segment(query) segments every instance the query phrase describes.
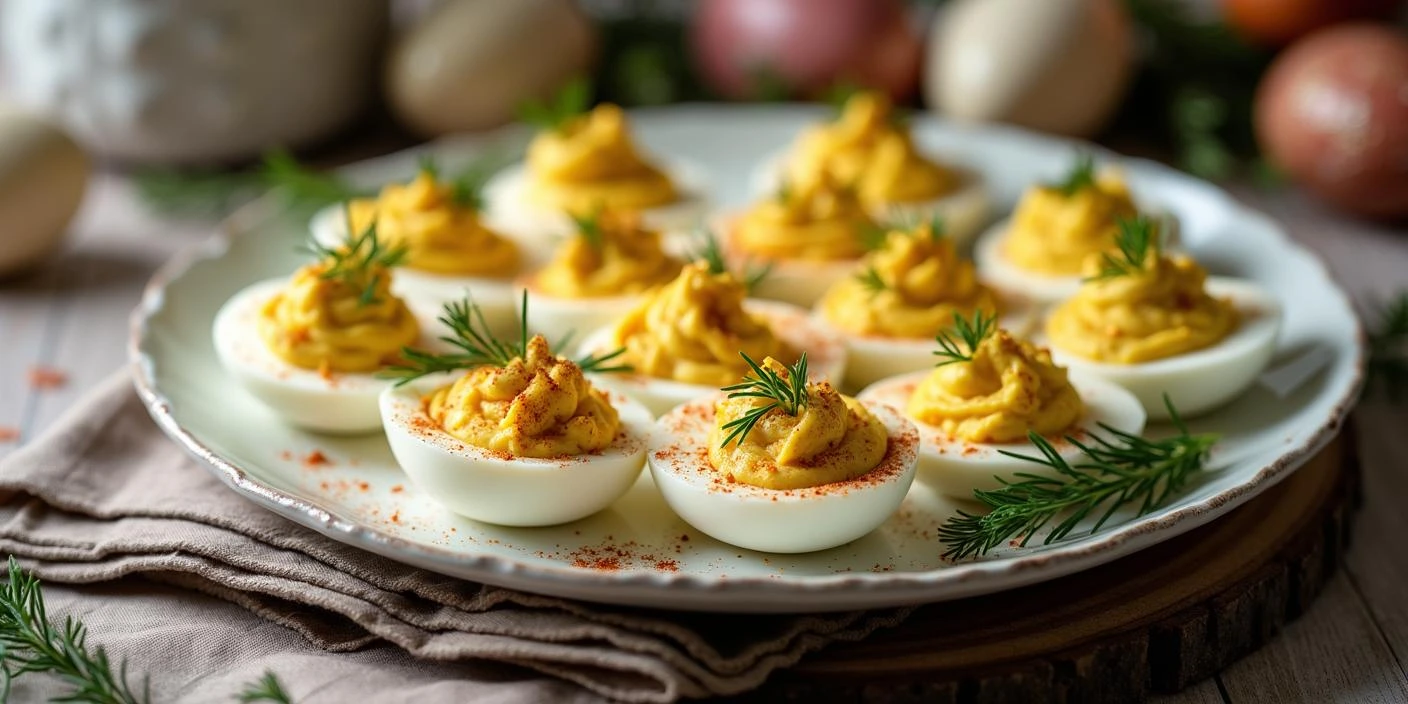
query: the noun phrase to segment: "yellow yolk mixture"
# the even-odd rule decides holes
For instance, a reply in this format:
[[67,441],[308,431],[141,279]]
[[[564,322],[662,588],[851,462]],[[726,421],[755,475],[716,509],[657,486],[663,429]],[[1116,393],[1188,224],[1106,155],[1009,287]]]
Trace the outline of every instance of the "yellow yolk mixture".
[[865,252],[865,235],[877,227],[864,208],[853,189],[843,186],[824,172],[818,178],[789,185],[775,197],[762,201],[740,217],[733,230],[732,245],[749,256],[765,259],[789,259],[821,261],[855,259]]
[[[1062,350],[1091,360],[1121,364],[1133,364],[1167,358],[1212,346],[1227,337],[1238,325],[1239,314],[1229,301],[1213,297],[1205,291],[1206,271],[1190,258],[1184,256],[1168,257],[1152,247],[1140,270],[1126,275],[1089,279],[1074,296],[1056,308],[1048,320],[1046,330],[1053,344]],[[1086,272],[1092,276],[1100,270],[1100,257],[1092,257]]]
[[682,266],[681,262],[662,251],[660,233],[642,227],[638,215],[618,213],[603,213],[587,224],[592,230],[567,239],[558,249],[553,259],[534,277],[533,286],[544,293],[561,298],[586,298],[637,294],[669,282],[677,276]]
[[293,276],[288,285],[268,300],[261,308],[258,320],[258,331],[268,348],[280,358],[297,367],[328,372],[371,372],[397,360],[403,347],[414,344],[419,338],[419,325],[405,303],[390,294],[391,272],[379,266],[370,267],[366,273],[373,290],[371,299],[364,298],[362,287],[337,278],[325,278],[330,263],[320,262],[302,267]]
[[482,365],[450,384],[433,391],[426,399],[427,415],[449,434],[475,446],[515,457],[550,458],[593,453],[604,449],[613,443],[620,429],[620,418],[605,393],[593,387],[576,364],[554,355],[545,339],[538,335],[529,341],[526,355],[502,367]]
[[939,428],[952,437],[974,443],[1009,443],[1025,440],[1030,430],[1046,436],[1062,434],[1075,425],[1083,413],[1083,402],[1067,378],[1066,370],[1053,364],[1048,351],[1012,337],[1006,331],[996,330],[979,344],[970,361],[947,364],[936,368],[914,390],[908,404],[908,412],[914,419]]
[[528,147],[527,164],[531,180],[531,198],[542,207],[580,214],[588,213],[600,208],[638,210],[669,204],[680,199],[676,187],[662,170],[646,161],[638,152],[629,135],[625,112],[615,105],[601,104],[587,114],[575,118],[559,129],[541,132]]
[[941,165],[926,159],[915,150],[907,129],[897,125],[890,100],[883,93],[863,92],[853,96],[846,102],[841,115],[835,122],[811,128],[801,136],[787,169],[787,177],[794,182],[812,181],[821,172],[826,172],[840,183],[853,185],[863,202],[871,208],[888,204],[922,202],[940,197],[954,190],[959,184],[958,176]]
[[[781,490],[808,488],[856,478],[874,469],[884,457],[889,444],[885,426],[857,401],[843,396],[828,382],[808,383],[806,403],[792,416],[778,409],[768,412],[741,440],[735,439],[725,446],[721,443],[730,433],[722,427],[771,400],[745,397],[719,400],[716,405],[716,420],[709,439],[709,459],[715,469],[735,481],[764,488]],[[762,364],[787,380],[787,371],[777,360],[769,359]]]
[[1137,210],[1124,183],[1119,179],[1106,177],[1069,195],[1052,186],[1036,186],[1028,190],[1017,207],[1002,245],[1002,255],[1016,267],[1039,274],[1058,276],[1072,276],[1080,274],[1088,255],[1114,250],[1119,219],[1136,216]]
[[[977,310],[994,317],[998,309],[997,298],[991,289],[978,282],[973,263],[959,257],[951,239],[935,233],[932,224],[927,223],[908,231],[889,232],[882,247],[866,256],[860,267],[861,274],[838,281],[821,300],[820,309],[826,320],[841,330],[854,334],[916,339],[931,338],[952,323],[955,314],[968,318]],[[878,281],[867,281],[866,276],[877,277]]]
[[755,359],[770,357],[790,360],[796,356],[772,331],[765,320],[743,310],[746,288],[730,274],[710,274],[706,264],[695,263],[685,267],[675,280],[650,294],[648,298],[622,319],[613,332],[610,347],[625,347],[621,361],[632,366],[635,372],[647,376],[703,385],[720,386],[734,382],[749,369],[739,354],[744,353]]
[[512,276],[519,266],[519,251],[515,244],[484,226],[472,206],[458,201],[451,185],[438,182],[430,172],[423,171],[409,184],[390,184],[384,187],[377,198],[352,200],[348,205],[351,232],[361,232],[375,222],[380,240],[389,246],[404,246],[407,250],[405,267],[436,274],[499,277]]

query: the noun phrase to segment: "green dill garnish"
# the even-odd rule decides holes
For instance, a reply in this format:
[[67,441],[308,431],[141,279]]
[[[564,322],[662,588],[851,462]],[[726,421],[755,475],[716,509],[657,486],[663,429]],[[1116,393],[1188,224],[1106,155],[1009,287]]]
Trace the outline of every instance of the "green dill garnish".
[[710,274],[732,274],[739,280],[750,293],[754,288],[771,274],[772,264],[754,265],[748,264],[740,275],[730,269],[726,260],[718,237],[706,227],[700,227],[695,234],[701,243],[691,256],[694,261],[701,261],[705,263]]
[[[402,350],[403,363],[388,367],[379,376],[395,380],[397,387],[431,374],[468,369],[483,366],[506,366],[515,359],[526,357],[530,336],[528,322],[528,293],[526,289],[522,292],[519,322],[519,339],[512,341],[501,340],[492,333],[480,307],[468,298],[447,303],[437,320],[451,331],[451,335],[438,338],[459,350],[451,353],[431,353],[407,347]],[[610,352],[586,355],[574,362],[585,372],[615,372],[630,371],[629,365],[609,364],[625,352],[623,347]]]
[[570,81],[564,86],[548,101],[533,100],[523,103],[518,110],[518,115],[521,120],[542,130],[555,131],[560,129],[574,118],[586,112],[591,105],[592,97],[592,86],[589,80],[584,77],[578,77]]
[[775,200],[780,203],[785,204],[789,203],[793,196],[793,188],[789,179],[784,178],[779,181],[775,194]]
[[884,223],[866,222],[859,227],[856,234],[860,245],[864,251],[869,252],[881,249],[887,241],[890,233],[895,227]]
[[720,389],[728,393],[728,398],[764,398],[770,403],[752,408],[743,415],[721,426],[727,433],[719,447],[725,447],[736,439],[741,442],[765,415],[776,409],[788,415],[794,416],[807,404],[807,355],[803,352],[797,362],[787,368],[788,379],[783,379],[780,374],[759,364],[745,353],[739,352],[752,371],[752,375],[746,376],[742,382]]
[[861,269],[855,276],[860,285],[871,294],[872,298],[889,288],[889,286],[880,273],[872,264]]
[[1073,165],[1063,180],[1048,186],[1057,190],[1067,197],[1073,196],[1080,191],[1095,186],[1095,163],[1092,155],[1087,152],[1081,152],[1077,156]]
[[961,511],[938,528],[939,539],[948,548],[943,557],[954,560],[985,553],[1020,535],[1019,545],[1026,546],[1048,523],[1060,519],[1042,540],[1046,545],[1072,534],[1081,522],[1103,506],[1103,512],[1086,534],[1098,532],[1120,507],[1133,505],[1141,516],[1162,505],[1168,498],[1182,489],[1190,477],[1203,469],[1218,436],[1210,434],[1191,435],[1166,394],[1163,399],[1179,435],[1154,441],[1101,424],[1110,439],[1090,432],[1088,442],[1069,437],[1065,439],[1083,453],[1081,460],[1067,461],[1048,440],[1033,431],[1029,436],[1041,456],[1031,456],[1003,451],[1005,455],[1037,464],[1055,472],[1057,477],[1018,473],[1012,482],[997,476],[1002,486],[995,490],[974,490],[975,498],[990,510],[980,515]]
[[932,353],[942,359],[934,365],[938,367],[960,362],[971,362],[973,353],[982,341],[988,337],[997,327],[997,316],[989,316],[981,309],[974,312],[971,320],[956,312],[953,314],[954,324],[947,330],[940,332],[935,339],[940,348]]
[[1084,279],[1088,281],[1102,280],[1135,274],[1143,270],[1151,249],[1157,250],[1159,245],[1153,222],[1148,218],[1141,215],[1130,218],[1120,218],[1117,222],[1119,231],[1116,237],[1118,254],[1103,253],[1099,272]]
[[601,208],[596,208],[592,212],[583,214],[569,213],[578,234],[588,246],[596,252],[601,252],[603,245],[603,236],[601,222]]
[[[376,221],[372,221],[358,234],[348,237],[341,246],[333,247],[325,246],[313,239],[306,245],[306,250],[320,260],[328,262],[328,266],[319,274],[320,278],[339,282],[359,291],[358,306],[372,305],[379,302],[376,296],[376,290],[381,281],[382,272],[378,269],[395,267],[404,262],[409,250],[404,246],[386,247],[378,237]],[[351,231],[351,221],[350,211],[344,209],[345,226]]]
[[266,672],[260,680],[248,686],[238,694],[237,701],[241,704],[253,704],[264,702],[271,704],[292,704],[292,699],[276,676],[273,672]]
[[1369,333],[1369,353],[1367,367],[1366,389],[1373,390],[1381,385],[1388,398],[1394,402],[1399,401],[1408,389],[1408,291],[1402,291],[1389,302],[1376,306],[1375,315],[1377,323]]

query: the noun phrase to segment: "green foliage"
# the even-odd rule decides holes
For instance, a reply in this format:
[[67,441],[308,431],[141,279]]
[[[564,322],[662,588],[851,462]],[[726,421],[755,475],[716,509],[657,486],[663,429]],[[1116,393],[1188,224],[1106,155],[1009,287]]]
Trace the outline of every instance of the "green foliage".
[[988,316],[983,310],[976,310],[970,320],[955,312],[953,316],[954,324],[950,329],[939,333],[936,337],[936,342],[940,348],[932,353],[941,359],[935,364],[939,367],[960,362],[971,362],[973,353],[982,341],[997,329],[997,316]]
[[774,410],[793,416],[806,405],[808,399],[807,388],[808,363],[805,351],[794,364],[787,368],[788,379],[783,379],[780,374],[759,364],[745,353],[739,353],[753,372],[740,383],[721,388],[728,393],[728,398],[761,398],[770,402],[751,409],[743,415],[723,425],[722,429],[728,432],[719,446],[725,447],[735,440],[742,441],[765,416]]

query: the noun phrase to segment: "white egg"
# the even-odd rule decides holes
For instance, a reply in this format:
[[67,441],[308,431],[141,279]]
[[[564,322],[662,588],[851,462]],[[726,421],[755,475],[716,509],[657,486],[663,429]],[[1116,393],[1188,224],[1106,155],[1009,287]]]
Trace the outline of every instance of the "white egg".
[[1084,375],[1097,376],[1128,389],[1140,401],[1150,417],[1157,420],[1169,418],[1162,396],[1165,392],[1181,416],[1190,417],[1213,410],[1234,399],[1251,386],[1270,361],[1275,349],[1281,325],[1282,309],[1276,298],[1254,283],[1213,276],[1206,281],[1206,289],[1212,296],[1229,299],[1239,314],[1238,326],[1229,336],[1210,347],[1164,359],[1134,364],[1116,364],[1091,361],[1063,351],[1054,344],[1050,345],[1054,361]]
[[645,462],[647,444],[652,431],[653,416],[643,406],[615,393],[609,399],[620,415],[622,429],[613,443],[601,452],[546,459],[507,456],[471,445],[445,432],[425,412],[422,398],[441,385],[453,382],[454,373],[428,377],[400,387],[389,387],[380,395],[380,414],[391,449],[399,465],[420,490],[453,512],[483,522],[512,526],[550,526],[581,519],[603,510],[620,498],[636,481]]
[[[855,274],[859,259],[833,261],[774,260],[767,263],[768,274],[753,286],[751,294],[759,298],[778,301],[802,307],[811,307],[836,283]],[[733,265],[735,270],[741,271],[748,264],[739,263]],[[733,257],[734,261],[743,262],[741,258]]]
[[[217,313],[213,327],[213,340],[218,357],[226,371],[256,398],[290,424],[314,431],[338,434],[369,433],[380,429],[381,421],[377,406],[378,395],[392,383],[372,373],[332,373],[326,376],[317,371],[294,366],[272,352],[259,334],[258,323],[262,306],[288,283],[284,277],[254,284],[237,293]],[[439,348],[423,328],[420,347]]]
[[[1040,456],[1038,448],[1030,441],[996,444],[972,443],[953,438],[938,427],[912,419],[905,410],[916,387],[931,372],[925,371],[897,376],[878,382],[859,393],[858,399],[898,408],[917,427],[921,443],[919,454],[919,478],[950,497],[972,500],[974,490],[994,490],[1002,486],[999,477],[1010,480],[1019,472],[1045,476],[1057,476],[1055,472],[1038,464],[1001,454],[1009,452],[1032,456]],[[1085,412],[1072,435],[1079,437],[1082,431],[1098,431],[1100,423],[1131,434],[1140,434],[1145,426],[1146,415],[1138,400],[1126,390],[1102,379],[1071,370],[1068,377],[1085,404]],[[1066,461],[1074,461],[1082,455],[1081,451],[1065,439],[1052,439],[1052,444]]]
[[[503,277],[465,276],[433,273],[402,266],[396,269],[391,291],[414,308],[437,311],[447,303],[468,298],[479,307],[491,332],[503,336],[517,336],[519,326],[518,305],[523,287],[511,278]],[[342,206],[334,205],[319,211],[310,222],[310,229],[315,240],[324,246],[335,247],[346,241],[347,225]]]
[[[556,240],[574,233],[576,229],[574,222],[566,213],[537,204],[530,198],[530,179],[525,164],[519,163],[502,169],[484,187],[486,204],[485,221],[491,226],[532,247],[551,249]],[[644,227],[669,233],[686,232],[696,227],[708,212],[710,185],[706,170],[690,162],[665,161],[658,164],[669,176],[680,196],[676,202],[640,211]]]
[[[904,338],[850,333],[837,329],[845,340],[847,351],[844,389],[861,389],[879,380],[899,374],[931,369],[937,361],[934,355],[937,346],[934,337],[920,338]],[[1037,307],[1015,304],[1007,305],[998,325],[1018,337],[1029,337],[1037,328],[1040,321]],[[825,319],[818,310],[816,317],[825,324]]]
[[[1082,282],[1082,275],[1055,275],[1025,270],[1012,263],[1002,251],[1010,223],[1009,217],[994,224],[979,236],[974,246],[973,257],[981,279],[1009,295],[1021,296],[1042,303],[1057,303],[1075,294]],[[1177,251],[1179,242],[1179,220],[1170,213],[1157,212],[1146,214],[1158,221],[1165,251]]]
[[552,344],[557,345],[573,340],[582,340],[585,335],[612,324],[628,313],[642,301],[643,294],[578,298],[560,297],[546,294],[524,281],[530,297],[527,314],[528,327],[531,332],[544,335]]
[[652,479],[669,506],[691,526],[720,541],[743,548],[776,553],[798,553],[829,549],[861,538],[888,520],[899,508],[914,479],[918,441],[914,426],[891,408],[870,403],[865,406],[886,426],[890,444],[878,467],[856,479],[795,490],[768,489],[724,480],[708,462],[707,445],[715,414],[717,395],[696,400],[671,412],[659,421],[648,456]]
[[[815,380],[831,380],[835,383],[843,377],[846,361],[845,341],[834,331],[812,318],[806,310],[783,303],[750,299],[743,304],[746,310],[765,319],[776,335],[792,349],[807,352],[809,377]],[[717,393],[719,387],[657,378],[631,373],[588,374],[594,384],[634,397],[658,416],[685,402]],[[613,326],[607,326],[594,332],[583,341],[579,354],[600,354],[609,351]]]
[[[932,200],[908,203],[893,203],[874,209],[870,214],[880,222],[897,223],[929,220],[936,216],[941,217],[945,225],[945,231],[960,249],[968,245],[988,221],[991,214],[991,201],[988,190],[980,174],[970,169],[945,165],[960,176],[960,185],[956,190]],[[750,181],[753,192],[759,198],[770,197],[777,193],[785,171],[786,153],[773,155],[754,168]]]

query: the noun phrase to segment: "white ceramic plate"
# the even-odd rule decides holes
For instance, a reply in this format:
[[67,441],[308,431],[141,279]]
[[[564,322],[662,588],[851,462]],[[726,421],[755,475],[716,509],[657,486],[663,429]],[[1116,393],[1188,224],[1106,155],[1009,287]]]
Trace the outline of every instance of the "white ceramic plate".
[[[1223,432],[1211,470],[1169,505],[1145,517],[1117,522],[1099,534],[1026,549],[1003,549],[980,561],[949,564],[934,532],[956,507],[917,481],[901,511],[879,530],[852,544],[812,555],[780,556],[738,550],[694,532],[666,508],[646,474],[613,508],[577,523],[546,529],[503,529],[455,517],[415,490],[394,463],[383,437],[337,439],[307,434],[284,426],[222,373],[210,341],[211,318],[226,298],[250,282],[291,271],[298,262],[293,247],[306,225],[277,215],[268,201],[239,212],[216,238],[172,261],[155,276],[134,318],[131,357],[138,390],[159,426],[234,489],[276,512],[336,539],[403,562],[460,577],[535,592],[599,601],[681,609],[766,612],[845,609],[955,599],[1043,581],[1113,560],[1211,521],[1285,477],[1336,433],[1355,396],[1361,377],[1362,333],[1347,299],[1315,257],[1292,243],[1271,219],[1242,207],[1211,186],[1154,163],[1120,159],[1141,202],[1155,202],[1179,216],[1187,248],[1217,274],[1246,277],[1262,283],[1284,301],[1286,318],[1274,366],[1315,354],[1329,363],[1283,398],[1259,385],[1229,406],[1194,423],[1195,430]],[[637,133],[651,152],[695,161],[709,168],[722,207],[744,205],[752,161],[789,143],[798,129],[822,113],[802,107],[684,106],[636,114]],[[1067,167],[1076,144],[1004,128],[957,126],[917,117],[914,130],[921,146],[986,175],[996,203],[1010,207],[1030,181],[1055,179]],[[449,168],[487,150],[521,149],[526,131],[511,127],[487,137],[443,143],[433,149]],[[351,168],[348,175],[372,183],[413,173],[416,155],[400,154]],[[305,467],[299,459],[317,449],[332,463]]]

